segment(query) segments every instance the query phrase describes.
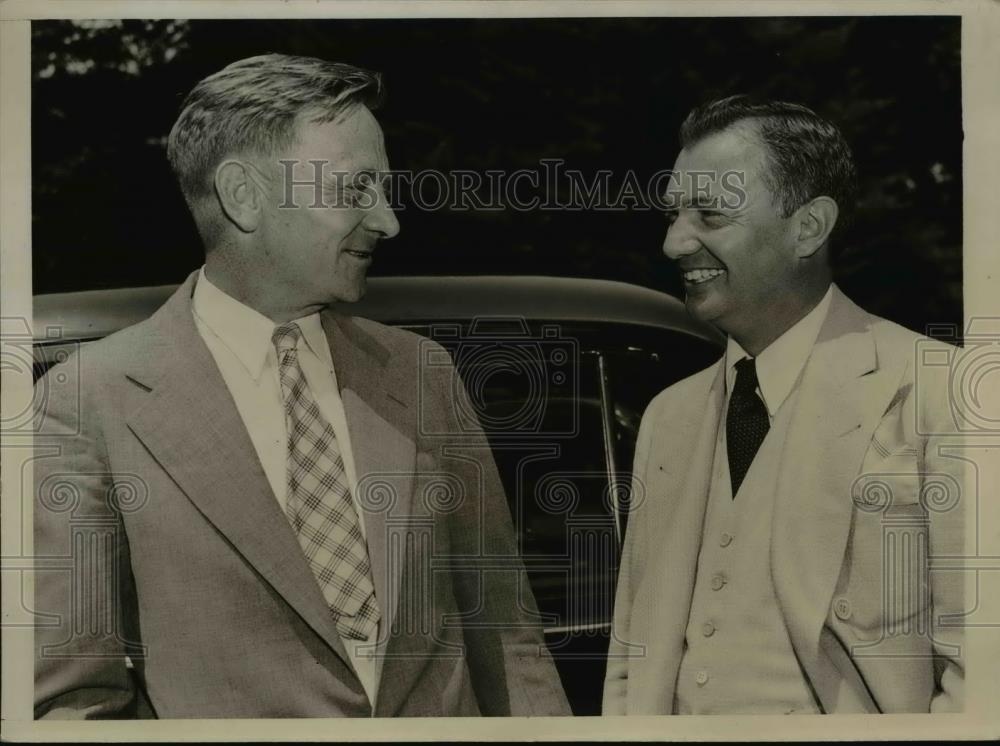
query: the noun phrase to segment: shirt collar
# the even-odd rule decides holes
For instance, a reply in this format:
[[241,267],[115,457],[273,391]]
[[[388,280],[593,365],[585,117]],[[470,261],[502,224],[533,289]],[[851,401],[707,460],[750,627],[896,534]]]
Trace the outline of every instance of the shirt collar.
[[[773,418],[792,390],[811,352],[828,312],[832,296],[832,283],[824,296],[813,309],[775,340],[756,357],[756,368],[760,392],[769,414]],[[750,356],[731,336],[727,342],[726,359],[726,389],[731,391],[735,381],[735,365],[742,359]]]
[[326,366],[332,369],[333,363],[328,339],[323,329],[319,312],[295,320],[302,332],[302,337],[309,351],[314,355]]
[[[227,294],[212,283],[207,277],[203,266],[199,274],[192,301],[194,314],[236,357],[255,381],[259,380],[265,366],[269,360],[276,359],[271,339],[276,325],[273,321]],[[332,360],[327,339],[322,327],[319,312],[294,320],[299,326],[307,349],[328,367],[332,369]]]

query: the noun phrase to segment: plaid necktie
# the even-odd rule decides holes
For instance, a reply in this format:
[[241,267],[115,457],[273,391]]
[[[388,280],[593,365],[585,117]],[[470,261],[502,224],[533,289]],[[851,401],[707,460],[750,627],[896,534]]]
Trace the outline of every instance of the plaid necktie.
[[736,363],[736,377],[728,408],[726,430],[727,445],[733,500],[752,462],[770,427],[768,413],[764,404],[756,393],[758,382],[754,358],[745,358]]
[[328,606],[337,618],[337,628],[342,637],[358,640],[369,639],[379,623],[380,612],[375,598],[368,555],[347,483],[344,465],[332,426],[322,415],[302,373],[297,354],[297,345],[302,333],[296,323],[290,322],[276,327],[272,336],[277,355],[288,434],[287,487],[286,514],[295,530],[301,547],[318,582]]

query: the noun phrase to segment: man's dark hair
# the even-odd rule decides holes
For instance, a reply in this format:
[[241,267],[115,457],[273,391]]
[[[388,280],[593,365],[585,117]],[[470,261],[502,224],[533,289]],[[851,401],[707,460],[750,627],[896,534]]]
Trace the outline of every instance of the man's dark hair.
[[772,195],[780,215],[785,218],[814,197],[828,196],[838,204],[839,216],[833,234],[839,238],[849,224],[854,210],[857,191],[857,172],[851,150],[839,129],[804,105],[772,100],[757,100],[745,95],[735,95],[696,107],[687,116],[680,128],[680,146],[685,148],[713,134],[721,132],[737,124],[749,123],[765,148],[768,160],[761,175]]

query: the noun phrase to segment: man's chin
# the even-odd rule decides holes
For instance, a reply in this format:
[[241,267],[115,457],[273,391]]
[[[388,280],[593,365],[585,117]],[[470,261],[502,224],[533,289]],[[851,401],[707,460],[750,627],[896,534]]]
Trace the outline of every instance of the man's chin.
[[697,292],[687,292],[685,299],[685,305],[688,312],[692,317],[700,321],[712,323],[718,316],[719,314],[718,304],[713,302],[713,299]]
[[331,296],[330,303],[354,303],[359,301],[365,296],[367,289],[367,283],[365,279],[361,279],[347,287],[339,287]]

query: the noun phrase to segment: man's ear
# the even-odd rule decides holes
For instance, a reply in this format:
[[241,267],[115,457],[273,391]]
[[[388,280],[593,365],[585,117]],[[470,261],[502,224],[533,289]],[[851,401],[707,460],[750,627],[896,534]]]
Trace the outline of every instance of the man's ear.
[[811,257],[826,243],[836,224],[839,213],[838,206],[832,198],[825,196],[820,196],[813,199],[798,209],[795,214],[795,219],[798,230],[796,246],[796,256],[801,259]]
[[260,186],[250,172],[250,166],[237,160],[227,160],[220,164],[215,171],[214,182],[216,192],[222,209],[227,219],[245,233],[252,233],[259,227],[263,209],[263,194]]

